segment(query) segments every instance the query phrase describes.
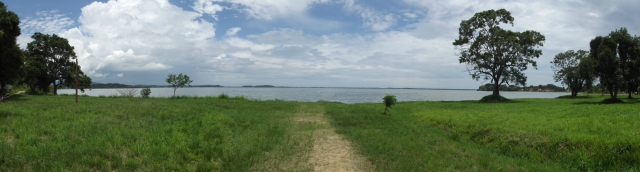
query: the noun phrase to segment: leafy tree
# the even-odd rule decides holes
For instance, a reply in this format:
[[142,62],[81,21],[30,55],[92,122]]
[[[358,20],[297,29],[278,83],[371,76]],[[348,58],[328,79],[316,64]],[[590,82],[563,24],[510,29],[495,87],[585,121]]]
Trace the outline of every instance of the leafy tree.
[[388,110],[397,102],[397,100],[395,96],[396,95],[392,95],[388,94],[383,98],[383,104],[385,105],[385,109],[384,114],[387,114]]
[[[552,67],[554,71],[554,78],[556,82],[562,82],[563,85],[567,85],[571,90],[571,96],[576,98],[577,93],[588,87],[589,89],[593,79],[593,75],[591,71],[590,59],[583,63],[581,62],[588,57],[589,52],[582,50],[574,51],[570,50],[563,53],[559,53],[551,62],[553,65]],[[588,71],[582,71],[584,70],[590,70]]]
[[0,96],[4,96],[6,94],[6,90],[5,86],[8,84],[14,84],[20,77],[20,69],[23,65],[22,51],[21,51],[16,42],[18,37],[21,33],[19,26],[20,23],[19,18],[16,14],[11,11],[8,11],[4,3],[0,1]]
[[596,75],[599,79],[601,84],[605,89],[609,91],[612,100],[617,100],[617,94],[621,87],[623,79],[622,75],[623,71],[620,67],[620,60],[616,54],[617,44],[613,38],[607,37],[598,36],[590,42],[591,56],[594,61],[594,70]]
[[593,84],[596,79],[595,68],[595,63],[593,59],[588,57],[580,60],[580,62],[578,65],[578,69],[581,80],[583,80],[584,81],[583,90],[587,91],[592,89],[594,88]]
[[172,86],[174,90],[174,93],[172,97],[175,97],[175,93],[177,88],[186,86],[184,85],[190,86],[190,83],[194,82],[185,74],[184,76],[181,72],[179,75],[171,74],[170,73],[166,79],[166,82]]
[[[57,95],[57,90],[59,86],[63,86],[74,87],[75,83],[75,73],[76,63],[70,60],[77,58],[74,51],[74,47],[70,46],[67,39],[57,36],[56,34],[50,35],[39,33],[35,33],[32,37],[34,40],[27,45],[30,60],[27,60],[28,63],[31,62],[34,64],[28,64],[30,66],[36,66],[40,67],[45,66],[44,70],[37,70],[24,72],[36,78],[39,87],[45,91],[47,90],[48,85],[53,85],[53,93]],[[79,69],[78,69],[81,76],[79,79],[79,85],[86,87],[90,87],[91,83],[91,79],[87,76]],[[33,81],[33,78],[28,79]],[[28,82],[32,84],[35,82]],[[32,67],[28,69],[33,69]]]
[[491,80],[494,86],[493,97],[499,97],[499,85],[504,83],[508,84],[525,85],[527,79],[523,72],[530,63],[535,68],[538,68],[534,58],[538,58],[543,52],[537,48],[542,47],[545,38],[542,34],[532,31],[517,32],[505,30],[500,27],[501,24],[513,24],[514,19],[508,10],[503,9],[498,10],[490,10],[477,13],[471,18],[461,22],[459,30],[459,38],[452,43],[459,51],[459,63],[467,63],[467,70],[473,79],[480,80],[478,79]]
[[144,88],[140,91],[141,97],[146,98],[148,98],[151,93],[151,89],[149,88]]
[[619,66],[623,80],[621,87],[625,88],[628,94],[628,97],[631,98],[631,93],[637,91],[638,83],[640,80],[640,38],[636,37],[633,37],[628,33],[626,28],[620,28],[622,29],[611,32],[609,36],[617,43],[617,52],[619,60]]

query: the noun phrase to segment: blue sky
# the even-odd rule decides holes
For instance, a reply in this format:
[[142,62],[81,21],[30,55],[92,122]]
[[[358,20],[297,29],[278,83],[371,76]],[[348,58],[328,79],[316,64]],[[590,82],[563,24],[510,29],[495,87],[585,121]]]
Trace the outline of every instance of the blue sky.
[[623,27],[628,28],[631,34],[640,34],[640,13],[636,10],[640,5],[639,1],[551,0],[530,1],[520,0],[491,0],[485,1],[463,0],[367,0],[130,0],[108,1],[70,0],[3,0],[9,9],[20,16],[22,33],[18,41],[24,48],[34,32],[57,34],[68,39],[75,50],[83,70],[97,82],[136,84],[164,84],[164,78],[171,73],[183,73],[191,76],[195,84],[216,84],[228,86],[252,85],[358,87],[473,88],[487,82],[471,80],[464,64],[459,64],[452,42],[456,39],[460,21],[470,18],[474,13],[490,9],[506,8],[515,17],[515,26],[504,28],[518,31],[534,30],[546,35],[547,41],[542,49],[544,54],[538,61],[538,70],[531,68],[525,72],[528,77],[527,86],[554,83],[549,62],[557,54],[567,50],[588,49],[588,42],[593,38]]

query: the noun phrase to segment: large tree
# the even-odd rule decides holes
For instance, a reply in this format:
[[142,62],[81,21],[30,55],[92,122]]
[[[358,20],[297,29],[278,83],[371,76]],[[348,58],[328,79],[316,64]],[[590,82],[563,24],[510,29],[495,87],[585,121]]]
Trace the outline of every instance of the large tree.
[[617,92],[621,89],[623,81],[623,77],[622,75],[623,71],[620,66],[620,58],[618,58],[616,53],[617,48],[617,44],[615,40],[609,37],[598,36],[590,42],[590,56],[593,58],[595,66],[594,70],[596,74],[600,81],[600,83],[605,89],[609,91],[611,99],[617,99]]
[[593,75],[591,71],[591,60],[587,60],[589,52],[588,51],[580,50],[576,51],[570,50],[563,53],[558,53],[550,64],[553,64],[552,68],[554,71],[554,78],[556,82],[560,82],[570,88],[572,97],[576,97],[578,92],[579,92],[586,88],[589,88],[593,81]]
[[14,13],[8,10],[4,3],[0,1],[0,96],[4,96],[6,92],[5,86],[8,84],[12,84],[17,81],[20,77],[20,69],[23,65],[22,56],[22,52],[16,43],[18,37],[21,33],[19,26],[20,21],[18,16]]
[[631,93],[637,91],[638,83],[640,80],[640,41],[637,37],[633,37],[628,33],[626,28],[620,28],[622,29],[611,32],[609,36],[617,43],[617,53],[619,60],[619,66],[623,80],[622,87],[624,87],[628,94],[628,98],[632,98]]
[[[76,63],[71,60],[76,58],[76,55],[74,51],[74,47],[70,46],[67,39],[60,37],[55,34],[49,35],[39,33],[35,33],[32,37],[34,40],[28,44],[27,48],[29,56],[27,62],[27,66],[31,68],[32,66],[39,67],[44,66],[44,70],[39,70],[27,72],[34,75],[31,77],[36,77],[38,86],[45,91],[48,89],[42,87],[48,87],[48,85],[53,85],[53,93],[57,95],[57,90],[59,86],[70,86],[75,84],[75,72]],[[83,74],[83,78],[87,76]],[[35,62],[32,64],[29,62]]]
[[500,24],[513,24],[514,19],[508,10],[502,9],[499,10],[490,10],[477,13],[468,20],[463,20],[460,25],[459,32],[459,38],[452,43],[459,51],[459,63],[467,63],[467,70],[474,79],[479,80],[480,79],[489,80],[494,84],[493,96],[499,96],[499,85],[506,84],[525,85],[527,77],[522,72],[527,69],[530,63],[535,69],[537,66],[535,59],[542,55],[542,51],[537,48],[542,47],[545,40],[543,35],[535,31],[516,32],[502,29]]

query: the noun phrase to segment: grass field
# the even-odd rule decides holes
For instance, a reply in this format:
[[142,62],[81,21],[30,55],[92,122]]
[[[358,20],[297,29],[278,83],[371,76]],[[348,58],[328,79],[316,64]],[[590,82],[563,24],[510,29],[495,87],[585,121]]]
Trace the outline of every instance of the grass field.
[[76,105],[74,96],[43,96],[17,95],[0,104],[0,171],[39,171],[43,170],[98,171],[278,171],[307,171],[318,170],[316,160],[318,133],[326,133],[334,130],[352,144],[355,154],[362,155],[372,166],[363,169],[382,171],[639,171],[640,155],[640,131],[636,127],[640,122],[640,111],[635,100],[629,100],[624,104],[601,104],[603,97],[568,99],[517,99],[509,103],[488,104],[475,101],[453,102],[402,102],[394,106],[389,115],[383,115],[383,104],[346,104],[326,102],[309,103],[278,101],[258,101],[224,97],[181,97],[176,99],[154,98],[81,97],[81,102]]
[[[584,97],[575,99],[517,99],[510,103],[487,104],[474,101],[462,102],[414,102],[400,103],[395,106],[390,116],[381,115],[383,105],[373,104],[349,105],[337,105],[327,106],[327,114],[338,129],[339,133],[343,134],[358,145],[361,151],[383,170],[417,171],[448,166],[445,170],[500,171],[556,171],[560,169],[574,171],[606,171],[610,170],[639,171],[640,155],[640,131],[637,126],[640,122],[640,109],[634,100],[629,100],[624,104],[600,104],[605,98],[597,96],[589,98]],[[453,149],[466,149],[463,154]]]
[[[292,132],[305,129],[297,128],[288,121],[294,114],[305,110],[300,108],[304,103],[276,101],[221,100],[215,99],[162,99],[82,97],[80,104],[75,104],[74,96],[38,96],[18,95],[0,105],[0,171],[62,170],[83,171],[141,170],[146,171],[213,171],[246,171],[260,166],[260,164],[274,158],[280,158],[285,161],[296,153],[311,148],[298,146],[298,140],[306,140],[302,137],[292,141]],[[262,166],[271,168],[278,166],[273,164]],[[268,156],[265,152],[272,152]]]

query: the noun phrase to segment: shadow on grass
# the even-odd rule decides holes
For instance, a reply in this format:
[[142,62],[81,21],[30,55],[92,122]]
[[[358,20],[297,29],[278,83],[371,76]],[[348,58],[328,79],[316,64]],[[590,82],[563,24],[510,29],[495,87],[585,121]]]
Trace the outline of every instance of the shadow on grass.
[[3,102],[14,102],[23,101],[27,101],[27,99],[22,95],[13,95],[9,97],[4,99]]
[[579,96],[573,97],[570,95],[566,95],[564,96],[560,96],[556,98],[559,99],[590,99],[594,97],[592,96]]
[[597,102],[577,102],[573,104],[582,105],[588,104],[595,105],[599,105],[616,104],[635,104],[640,103],[640,101],[632,98],[633,99],[624,99],[625,100],[627,101],[622,101],[624,100],[622,99],[607,99]]
[[15,116],[15,114],[8,112],[0,111],[0,119],[3,119],[11,116]]

